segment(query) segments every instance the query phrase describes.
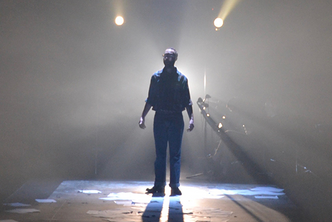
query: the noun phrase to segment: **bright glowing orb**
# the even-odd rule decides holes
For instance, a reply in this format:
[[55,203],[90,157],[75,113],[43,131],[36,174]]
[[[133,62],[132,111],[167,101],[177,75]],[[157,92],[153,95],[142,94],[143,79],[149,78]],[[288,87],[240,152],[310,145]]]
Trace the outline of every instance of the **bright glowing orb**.
[[119,26],[123,25],[124,21],[124,18],[121,16],[117,16],[115,19],[115,24]]
[[223,20],[221,18],[217,18],[214,20],[214,24],[216,28],[218,28],[222,27],[223,23]]

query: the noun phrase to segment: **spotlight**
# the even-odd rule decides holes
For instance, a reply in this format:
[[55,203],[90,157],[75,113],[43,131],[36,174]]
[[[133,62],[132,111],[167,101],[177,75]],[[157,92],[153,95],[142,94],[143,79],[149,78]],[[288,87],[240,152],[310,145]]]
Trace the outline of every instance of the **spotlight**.
[[217,29],[221,28],[223,24],[223,20],[221,18],[217,18],[214,20],[214,24]]
[[219,123],[218,126],[219,130],[220,129],[223,127],[222,123]]
[[117,16],[115,19],[115,24],[119,26],[123,25],[124,21],[124,18],[121,16]]

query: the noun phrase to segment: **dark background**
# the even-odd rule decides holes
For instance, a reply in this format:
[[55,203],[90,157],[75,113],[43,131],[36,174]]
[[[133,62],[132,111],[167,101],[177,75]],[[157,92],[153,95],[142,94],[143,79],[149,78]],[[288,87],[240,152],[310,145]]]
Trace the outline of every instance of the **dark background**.
[[[191,173],[201,172],[203,166],[202,159],[204,143],[204,121],[196,105],[197,99],[207,93],[221,104],[234,102],[241,120],[249,126],[252,133],[247,137],[232,137],[275,183],[285,188],[292,200],[317,218],[329,217],[332,175],[331,168],[331,125],[332,17],[332,2],[327,0],[269,0],[240,1],[225,19],[224,26],[216,32],[212,22],[218,15],[223,1],[182,0],[156,1],[149,0],[133,1],[96,1],[78,0],[30,1],[1,0],[0,6],[0,199],[4,199],[28,180],[39,178],[89,179],[93,178],[114,179],[153,179],[154,147],[152,133],[153,112],[147,114],[147,130],[140,130],[137,124],[147,95],[150,78],[155,71],[163,67],[161,55],[167,47],[175,47],[180,54],[176,66],[188,77],[194,107],[196,126],[193,132],[184,134],[183,147],[183,167]],[[125,17],[124,26],[116,26],[113,19],[119,14]],[[207,82],[204,88],[204,74],[206,74]]]

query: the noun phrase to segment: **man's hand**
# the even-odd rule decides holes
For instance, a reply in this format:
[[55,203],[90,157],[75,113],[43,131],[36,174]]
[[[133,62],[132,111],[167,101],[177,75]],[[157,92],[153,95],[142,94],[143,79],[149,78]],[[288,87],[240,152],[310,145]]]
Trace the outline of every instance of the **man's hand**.
[[189,132],[193,130],[194,128],[194,117],[193,112],[192,105],[187,104],[189,105],[186,107],[186,109],[190,120],[189,122],[189,126],[187,130]]
[[145,129],[146,128],[145,123],[145,117],[149,111],[152,106],[148,103],[145,103],[145,105],[143,109],[143,111],[139,121],[139,126],[141,129]]
[[141,129],[145,129],[146,128],[145,124],[145,120],[142,116],[139,121],[139,126]]
[[189,128],[186,130],[189,132],[193,130],[194,128],[194,120],[192,117],[189,122]]

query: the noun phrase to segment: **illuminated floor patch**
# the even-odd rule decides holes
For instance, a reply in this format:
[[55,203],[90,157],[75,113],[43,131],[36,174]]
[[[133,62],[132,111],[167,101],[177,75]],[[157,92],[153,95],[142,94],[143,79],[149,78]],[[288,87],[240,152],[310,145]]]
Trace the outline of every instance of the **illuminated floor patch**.
[[241,221],[293,221],[286,212],[294,212],[295,206],[289,200],[282,189],[272,186],[243,185],[237,184],[187,183],[182,183],[180,188],[183,194],[182,196],[170,196],[170,188],[166,187],[166,195],[163,197],[155,197],[145,194],[145,189],[152,186],[153,182],[129,181],[116,182],[108,181],[63,181],[60,185],[49,198],[40,200],[31,206],[19,203],[7,204],[13,208],[5,215],[0,213],[0,219],[9,219],[18,221],[22,221],[21,213],[25,212],[24,221],[90,221],[111,221],[115,222],[140,221],[157,221],[164,222],[169,221],[184,222]]

